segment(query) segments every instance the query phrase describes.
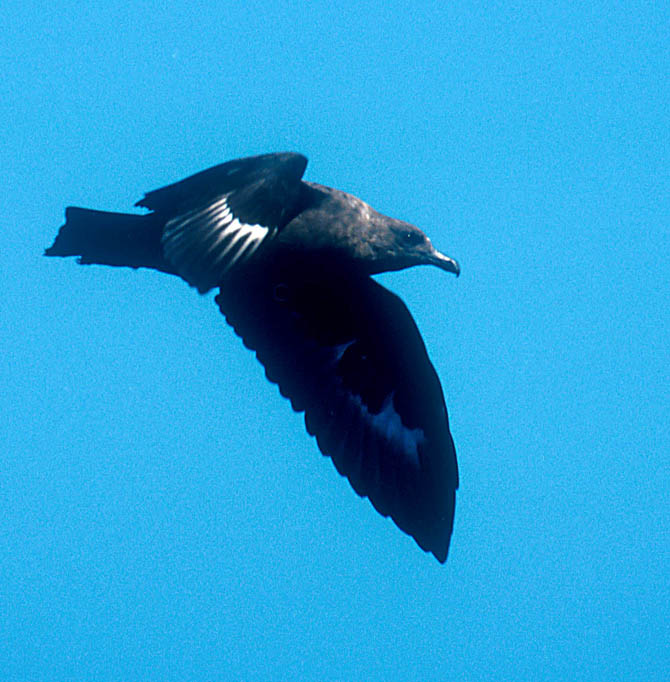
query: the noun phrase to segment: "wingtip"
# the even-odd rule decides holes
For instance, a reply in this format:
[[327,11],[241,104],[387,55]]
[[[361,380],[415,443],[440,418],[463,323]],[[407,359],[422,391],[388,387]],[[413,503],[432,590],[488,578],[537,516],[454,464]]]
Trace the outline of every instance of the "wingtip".
[[440,564],[445,564],[448,557],[451,537],[449,536],[446,540],[442,539],[439,540],[433,539],[427,543],[414,534],[412,536],[419,546],[428,554],[430,554],[435,557]]
[[301,178],[304,173],[308,163],[308,158],[304,155],[298,152],[287,151],[267,156],[273,156],[277,159],[281,159],[282,163],[293,171],[298,178]]
[[445,564],[448,556],[449,547],[448,546],[443,549],[435,549],[430,551],[440,564]]

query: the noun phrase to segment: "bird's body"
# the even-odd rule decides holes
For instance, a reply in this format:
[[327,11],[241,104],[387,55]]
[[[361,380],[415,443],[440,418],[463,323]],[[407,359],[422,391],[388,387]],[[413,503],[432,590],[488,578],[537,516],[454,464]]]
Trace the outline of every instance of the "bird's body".
[[137,204],[151,210],[147,215],[132,215],[68,208],[64,224],[47,256],[79,256],[79,262],[150,268],[178,275],[202,292],[218,286],[217,303],[231,325],[266,368],[266,373],[297,411],[305,411],[306,428],[360,496],[367,496],[380,513],[389,516],[425,550],[445,561],[451,536],[458,475],[455,454],[440,384],[413,319],[400,299],[373,280],[369,275],[428,262],[458,274],[458,264],[436,251],[418,227],[382,215],[351,194],[301,180],[307,161],[302,155],[284,153],[237,160],[210,169],[148,194]]

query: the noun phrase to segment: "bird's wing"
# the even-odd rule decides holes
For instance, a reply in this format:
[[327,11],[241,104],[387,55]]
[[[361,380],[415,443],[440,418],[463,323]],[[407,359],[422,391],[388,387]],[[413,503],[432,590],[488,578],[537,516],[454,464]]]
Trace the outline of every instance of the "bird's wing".
[[413,319],[402,300],[368,277],[327,274],[316,266],[309,275],[303,268],[253,265],[226,282],[216,300],[225,317],[265,367],[267,376],[291,402],[295,411],[304,411],[307,431],[316,437],[321,452],[331,457],[338,471],[348,478],[358,495],[367,496],[381,515],[390,516],[401,529],[411,535],[424,550],[432,552],[442,563],[446,560],[453,523],[455,496],[458,480],[456,458],[440,383]]
[[301,179],[308,160],[302,155],[290,153],[270,154],[231,161],[205,170],[176,183],[147,193],[136,205],[148,208],[166,221],[161,240],[164,257],[187,282],[204,292],[219,284],[227,271],[236,263],[244,262],[266,241],[272,239],[299,211]]

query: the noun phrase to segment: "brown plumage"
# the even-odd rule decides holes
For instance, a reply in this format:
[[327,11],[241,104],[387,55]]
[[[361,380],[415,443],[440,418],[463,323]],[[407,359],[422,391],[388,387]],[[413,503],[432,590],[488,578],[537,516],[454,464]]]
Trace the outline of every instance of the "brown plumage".
[[452,529],[458,476],[455,452],[440,384],[413,319],[402,301],[369,276],[376,273],[429,263],[458,275],[458,263],[437,251],[423,233],[412,225],[380,214],[358,198],[344,192],[301,180],[307,160],[299,154],[281,153],[230,161],[148,194],[136,204],[150,210],[144,215],[118,214],[71,207],[66,210],[66,222],[46,256],[79,256],[79,263],[151,268],[178,275],[202,292],[218,286],[217,305],[248,348],[255,351],[268,376],[297,411],[304,411],[306,428],[359,495],[368,497],[373,505],[442,562],[446,560]]

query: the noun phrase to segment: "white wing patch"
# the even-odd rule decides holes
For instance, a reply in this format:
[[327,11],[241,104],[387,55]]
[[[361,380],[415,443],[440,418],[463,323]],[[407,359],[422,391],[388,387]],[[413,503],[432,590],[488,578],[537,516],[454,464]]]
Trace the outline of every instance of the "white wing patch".
[[162,237],[162,243],[165,257],[178,269],[180,275],[202,290],[216,286],[224,273],[238,261],[250,257],[267,237],[277,231],[276,227],[266,227],[259,224],[245,224],[234,216],[227,202],[227,196],[223,196],[208,206],[191,211],[167,222]]
[[[381,410],[378,414],[368,413],[367,417],[370,421],[375,431],[383,438],[391,442],[395,442],[416,468],[421,467],[418,452],[419,445],[425,441],[425,434],[421,428],[409,429],[403,424],[393,405],[393,392],[386,397]],[[366,411],[368,409],[362,406]]]
[[[394,393],[389,394],[386,398],[379,413],[375,414],[371,412],[358,395],[352,395],[340,379],[339,384],[347,393],[350,400],[354,403],[362,418],[370,423],[378,437],[398,446],[415,468],[420,469],[420,461],[418,451],[419,446],[425,442],[425,433],[421,428],[410,429],[404,425],[393,404]],[[335,366],[340,360],[348,348],[355,343],[355,339],[332,347],[333,355],[331,366]]]
[[420,470],[420,460],[418,450],[419,446],[425,442],[425,434],[421,428],[409,429],[403,424],[393,405],[393,394],[388,395],[379,414],[372,414],[358,395],[353,396],[349,393],[350,398],[360,412],[362,418],[370,423],[372,428],[379,438],[397,446],[413,467]]

